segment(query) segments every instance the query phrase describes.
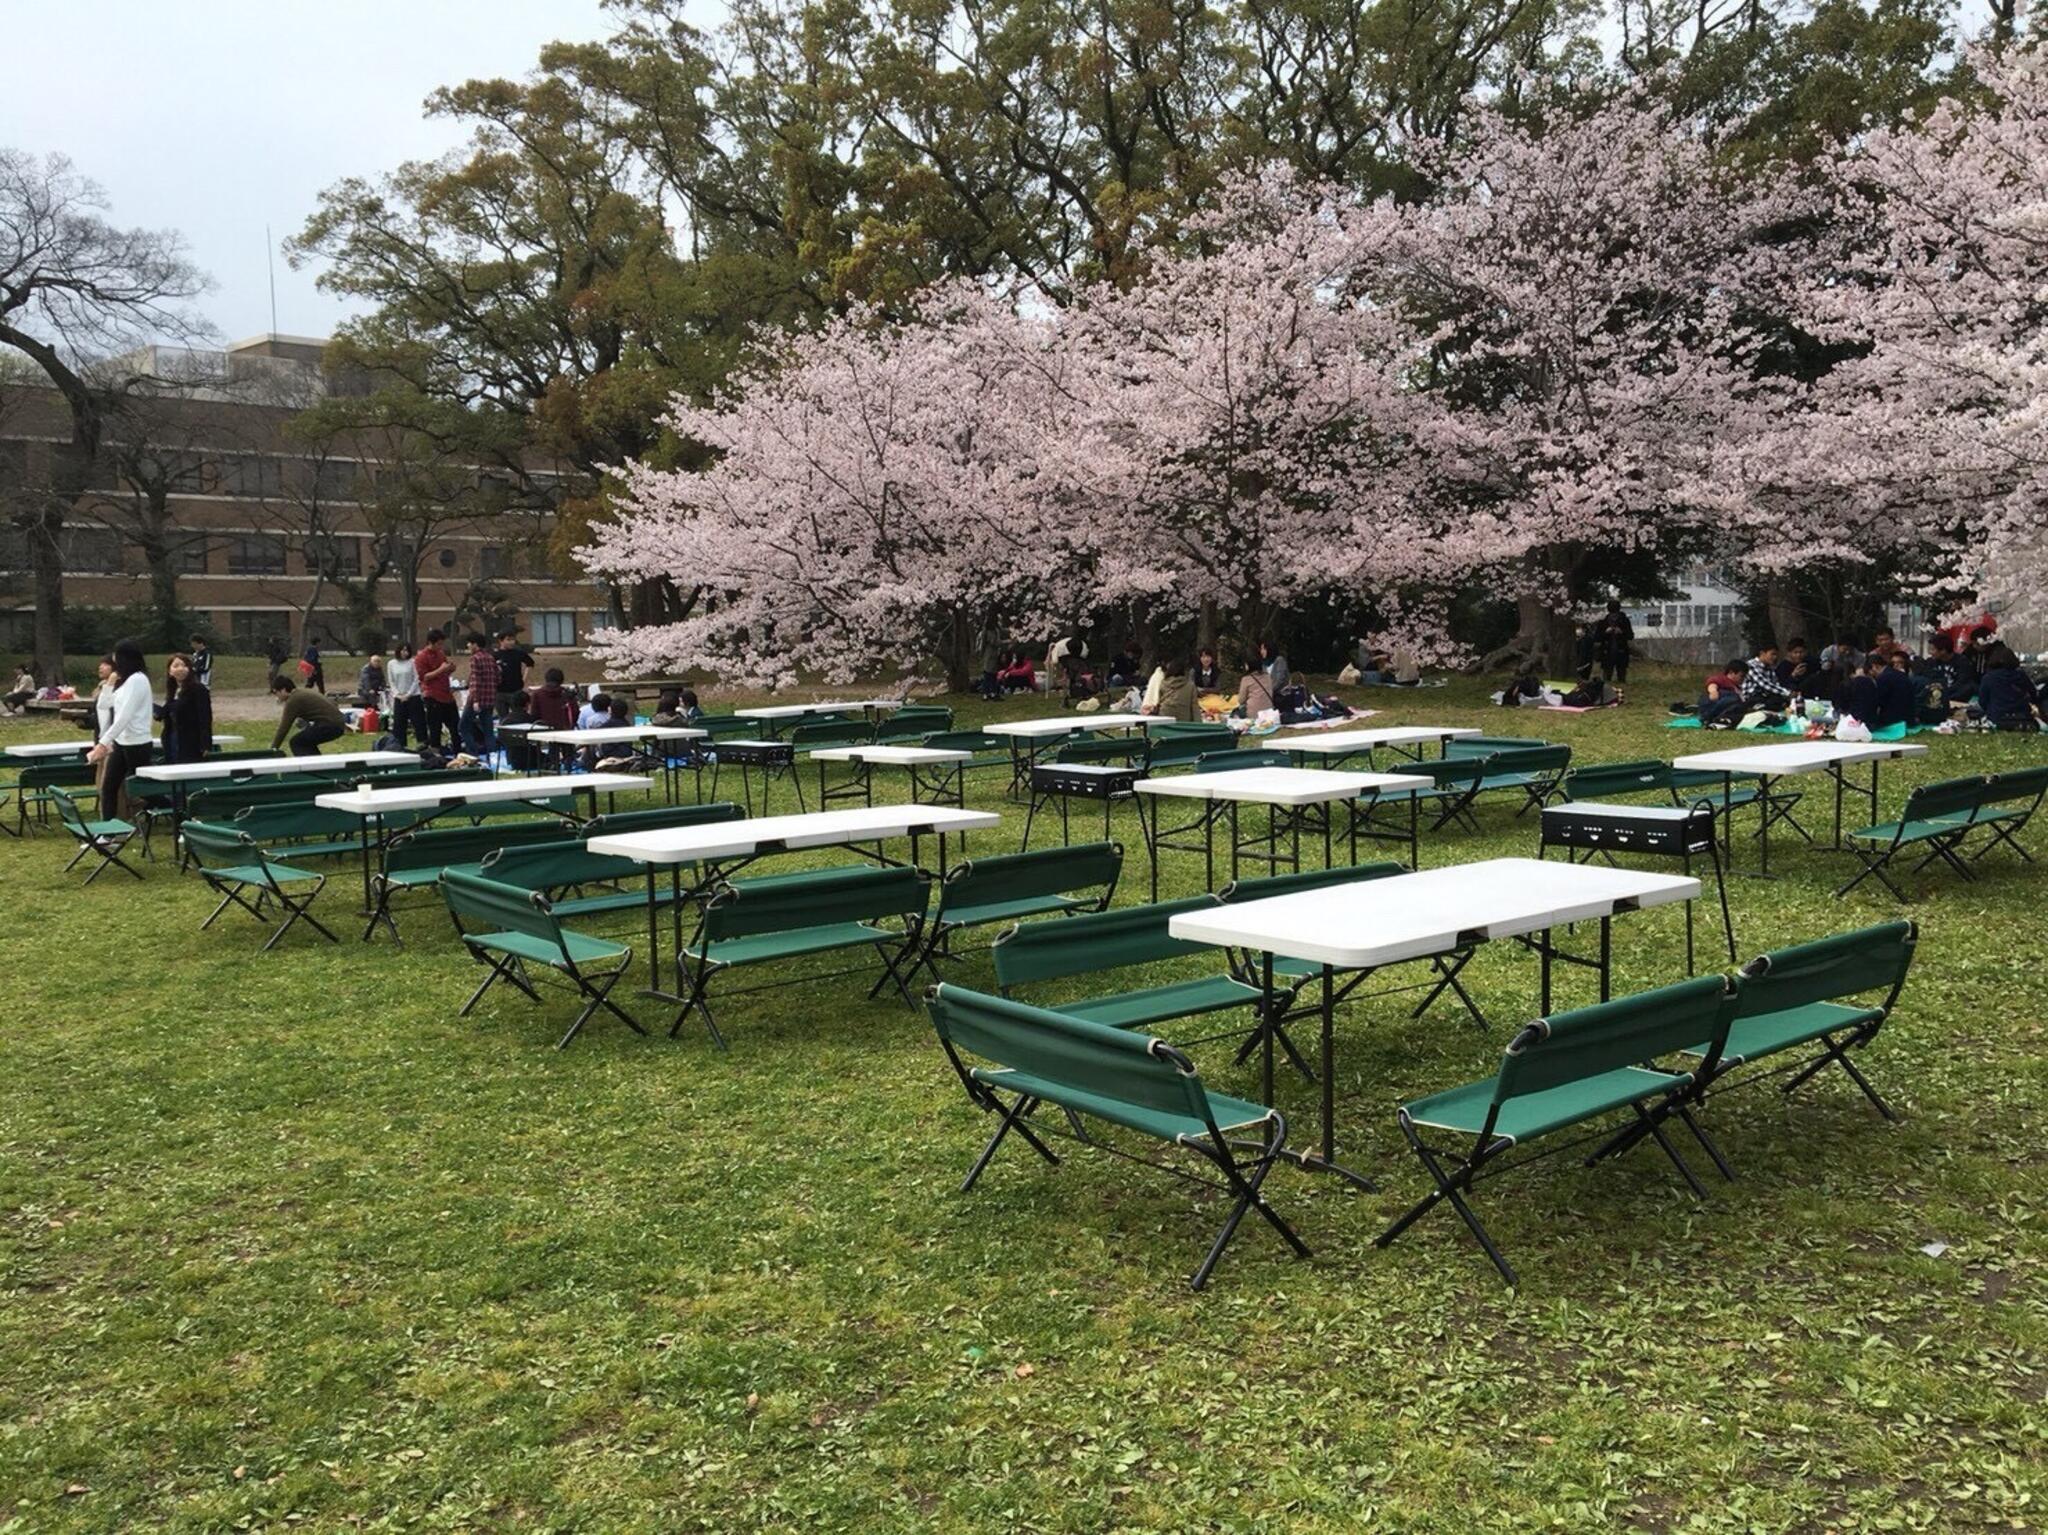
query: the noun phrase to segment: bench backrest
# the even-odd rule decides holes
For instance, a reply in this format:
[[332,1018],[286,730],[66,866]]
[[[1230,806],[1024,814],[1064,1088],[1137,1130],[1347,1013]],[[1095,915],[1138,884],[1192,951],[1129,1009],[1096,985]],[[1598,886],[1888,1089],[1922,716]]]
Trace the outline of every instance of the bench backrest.
[[626,880],[642,881],[650,866],[619,855],[593,853],[580,839],[562,837],[558,826],[552,838],[498,848],[482,858],[483,876],[527,890],[558,890],[569,886]]
[[330,810],[306,803],[249,805],[235,811],[230,822],[235,830],[254,842],[304,838],[334,838],[359,836],[363,825],[362,818],[345,812]]
[[1053,759],[1056,763],[1132,763],[1146,756],[1147,744],[1143,737],[1092,735],[1068,741],[1058,748]]
[[1193,767],[1196,773],[1226,772],[1269,767],[1288,767],[1293,765],[1293,755],[1284,749],[1272,748],[1256,749],[1230,749],[1208,752],[1198,757]]
[[704,730],[708,739],[735,738],[746,739],[759,738],[767,733],[764,722],[751,718],[725,714],[705,714],[690,722],[693,727]]
[[917,868],[854,866],[816,871],[816,876],[757,885],[722,885],[705,907],[702,935],[713,942],[758,934],[792,932],[808,928],[902,916],[921,916],[929,905],[930,875]]
[[951,730],[954,711],[948,707],[918,706],[895,711],[884,719],[877,728],[874,739],[878,742],[892,743],[915,742],[932,733]]
[[790,736],[791,744],[799,750],[827,747],[867,744],[874,740],[874,727],[863,719],[829,719],[809,721],[796,726]]
[[1444,755],[1449,758],[1465,758],[1486,757],[1502,751],[1515,751],[1544,746],[1551,744],[1539,739],[1489,736],[1477,736],[1454,738],[1445,743]]
[[1190,1116],[1215,1128],[1201,1082],[1187,1058],[1162,1040],[944,983],[927,992],[928,1011],[938,1036],[964,1081],[971,1079],[957,1052],[965,1051],[1000,1066],[1024,1072],[1082,1093],[1177,1116]]
[[486,780],[493,776],[487,768],[429,770],[418,768],[389,768],[309,774],[270,775],[226,782],[203,782],[188,786],[187,809],[202,818],[221,819],[248,805],[309,802],[320,794],[336,792],[361,780],[382,787],[412,786],[429,782],[456,782]]
[[2048,792],[2048,766],[2039,766],[1992,775],[1990,782],[1990,803],[2010,803],[2025,799],[2039,799]]
[[1152,768],[1196,763],[1207,754],[1221,755],[1236,749],[1236,734],[1226,726],[1195,726],[1183,724],[1177,729],[1157,728],[1148,738],[1148,766]]
[[528,823],[505,823],[447,827],[431,826],[396,837],[385,848],[384,865],[387,871],[396,872],[478,863],[501,848],[560,840],[564,834],[559,822],[535,821]]
[[61,762],[31,763],[19,771],[16,781],[17,790],[31,792],[44,789],[82,787],[95,783],[96,771],[93,765],[80,762]]
[[1224,904],[1235,904],[1389,877],[1409,872],[1402,864],[1388,861],[1320,869],[1309,869],[1273,875],[1242,878],[1229,882],[1219,894]]
[[922,744],[935,749],[970,752],[979,755],[999,756],[1007,761],[1010,748],[1005,740],[977,729],[958,729],[931,733],[925,737]]
[[179,828],[179,836],[186,850],[203,870],[237,865],[261,864],[264,860],[263,850],[251,841],[247,835],[232,826],[188,819]]
[[1889,1012],[1906,978],[1916,946],[1917,930],[1913,922],[1901,920],[1835,935],[1763,954],[1743,968],[1738,978],[1738,1017],[1754,1017],[1885,990],[1884,1011]]
[[1573,748],[1568,744],[1532,746],[1498,751],[1486,758],[1486,778],[1492,778],[1512,774],[1561,774],[1569,767]]
[[1022,924],[999,935],[992,952],[999,985],[1005,990],[1020,984],[1086,974],[1179,958],[1198,953],[1216,954],[1212,946],[1172,937],[1168,921],[1176,914],[1209,909],[1221,903],[1216,894],[1204,894],[1184,899],[1073,916],[1054,923]]
[[1902,811],[1901,820],[1907,822],[1968,816],[1974,818],[1975,813],[1989,807],[1989,781],[1980,775],[1919,785],[1910,791]]
[[83,840],[90,840],[90,834],[87,829],[84,816],[75,800],[70,795],[57,795],[54,800],[61,824],[72,834]]
[[566,964],[569,960],[561,929],[548,901],[540,894],[452,868],[443,873],[439,886],[459,930],[465,918],[493,930],[514,932],[539,939],[553,946]]
[[1639,793],[1668,791],[1672,786],[1672,769],[1669,763],[1655,759],[1610,763],[1580,764],[1567,773],[1561,784],[1566,800],[1604,801]]
[[602,835],[727,822],[744,818],[746,812],[733,802],[708,802],[700,804],[667,806],[603,814],[584,823],[580,833],[585,839]]
[[1499,1107],[1517,1097],[1541,1092],[1708,1043],[1711,1056],[1717,1059],[1735,1011],[1735,983],[1718,973],[1538,1020],[1521,1030],[1505,1050],[1482,1140],[1489,1141]]
[[971,859],[950,871],[940,890],[940,917],[953,910],[1103,889],[1105,904],[1119,879],[1125,853],[1120,843],[1096,842]]

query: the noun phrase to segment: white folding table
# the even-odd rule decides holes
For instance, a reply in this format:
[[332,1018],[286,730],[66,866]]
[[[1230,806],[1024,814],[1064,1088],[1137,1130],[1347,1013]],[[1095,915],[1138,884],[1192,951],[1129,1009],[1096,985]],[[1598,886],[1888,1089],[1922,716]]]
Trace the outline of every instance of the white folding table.
[[824,701],[734,709],[734,716],[762,721],[771,735],[778,734],[783,725],[800,722],[812,716],[860,713],[869,719],[904,706],[904,699],[870,699],[847,701]]
[[136,777],[171,783],[213,782],[289,774],[329,776],[364,767],[420,766],[418,753],[394,751],[368,751],[351,753],[294,755],[228,760],[205,759],[194,763],[144,765],[134,771]]
[[[95,743],[88,738],[72,742],[45,742],[10,745],[4,749],[4,754],[12,759],[45,760],[83,757]],[[245,738],[232,734],[217,734],[211,738],[216,746],[239,744]]]
[[428,782],[382,787],[366,782],[345,790],[315,796],[315,806],[360,818],[365,917],[372,919],[363,936],[366,942],[374,931],[376,909],[372,887],[372,849],[380,862],[389,841],[389,817],[405,815],[404,831],[416,831],[444,814],[455,813],[475,805],[531,802],[535,809],[546,810],[543,800],[564,795],[588,795],[593,815],[597,793],[651,788],[652,781],[644,776],[614,773],[589,773],[458,781],[440,784]]
[[1047,748],[1080,735],[1118,730],[1146,730],[1169,722],[1164,717],[1125,713],[1074,714],[994,723],[983,727],[985,733],[1008,741],[1012,755],[1013,776],[1009,792],[1012,797],[1029,788],[1030,774]]
[[[528,742],[568,747],[628,744],[637,746],[704,739],[709,733],[697,727],[642,725],[594,727],[580,729],[526,729]],[[667,751],[662,751],[666,790],[670,804],[675,802],[676,777],[674,764]]]
[[[1834,833],[1830,851],[1842,850],[1842,806],[1845,793],[1854,793],[1869,800],[1872,822],[1879,818],[1879,767],[1884,762],[1926,754],[1925,745],[1902,742],[1797,741],[1765,746],[1747,746],[1680,757],[1673,761],[1674,769],[1722,775],[1724,796],[1738,776],[1759,781],[1759,877],[1769,877],[1769,828],[1774,817],[1770,792],[1772,783],[1782,777],[1826,773],[1834,783]],[[1844,768],[1867,762],[1871,773],[1868,787],[1847,783]],[[1729,844],[1731,870],[1733,859],[1732,833]]]
[[[918,803],[922,793],[933,803],[942,803],[948,796],[958,808],[965,807],[964,766],[973,760],[972,752],[911,745],[872,744],[814,749],[809,754],[819,765],[820,808],[828,807],[831,799],[860,797],[866,805],[873,805],[873,769],[877,766],[900,767],[906,771],[911,803]],[[823,764],[829,762],[853,763],[856,773],[847,788],[828,792]]]
[[1422,747],[1435,742],[1441,756],[1452,740],[1479,736],[1485,732],[1475,727],[1393,726],[1346,731],[1338,731],[1265,742],[1266,748],[1339,761],[1361,753],[1369,757],[1377,748],[1386,747],[1412,760],[1422,760]]
[[[1494,938],[1520,941],[1541,956],[1541,1013],[1551,1011],[1553,962],[1563,960],[1597,970],[1602,1002],[1610,997],[1612,918],[1622,913],[1695,899],[1703,888],[1696,878],[1601,866],[1505,857],[1178,914],[1168,921],[1172,937],[1260,955],[1264,1102],[1273,1103],[1273,1055],[1276,1033],[1274,967],[1275,957],[1310,964],[1319,970],[1321,1042],[1321,1151],[1302,1158],[1304,1164],[1334,1170],[1370,1187],[1366,1180],[1334,1163],[1334,1014],[1337,972],[1345,972],[1347,996],[1379,969],[1414,960],[1442,961]],[[1582,921],[1599,922],[1598,958],[1567,953],[1553,943],[1553,929]],[[1453,965],[1424,1004],[1457,981]]]
[[861,847],[872,842],[881,861],[880,843],[908,837],[912,864],[917,864],[920,839],[936,835],[939,849],[938,874],[944,878],[947,835],[1000,826],[1000,814],[940,805],[909,804],[876,806],[747,819],[595,836],[585,844],[593,853],[635,860],[646,868],[649,939],[650,986],[645,994],[680,1003],[683,995],[659,989],[657,870],[669,869],[672,934],[679,982],[682,952],[681,909],[686,897],[680,886],[680,868],[697,864],[704,871],[691,894],[759,859],[784,853],[831,847]]
[[[1253,767],[1144,779],[1134,784],[1142,816],[1150,806],[1150,828],[1146,838],[1151,857],[1152,900],[1157,901],[1159,852],[1165,848],[1194,851],[1190,843],[1168,840],[1200,829],[1207,889],[1215,889],[1214,825],[1220,814],[1227,813],[1230,830],[1230,878],[1237,879],[1242,858],[1248,856],[1275,872],[1282,862],[1301,869],[1301,833],[1305,821],[1322,833],[1325,868],[1332,865],[1332,812],[1335,805],[1375,800],[1381,792],[1428,788],[1432,781],[1421,776],[1284,767]],[[1162,829],[1158,823],[1162,799],[1194,800],[1202,806],[1199,818],[1183,826]],[[1240,834],[1239,811],[1245,803],[1266,806],[1266,837],[1247,843]],[[1417,864],[1416,799],[1410,794],[1408,841],[1410,868]],[[1360,817],[1355,813],[1350,820],[1350,858],[1356,864]],[[1366,836],[1373,840],[1397,840],[1368,826]],[[1291,853],[1280,852],[1281,837],[1292,835]]]

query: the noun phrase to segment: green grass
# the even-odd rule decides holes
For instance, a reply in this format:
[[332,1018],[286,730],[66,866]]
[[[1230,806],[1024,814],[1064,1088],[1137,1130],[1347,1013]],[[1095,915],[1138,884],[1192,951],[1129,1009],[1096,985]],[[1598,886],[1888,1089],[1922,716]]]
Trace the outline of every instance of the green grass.
[[[1650,1155],[1587,1171],[1567,1157],[1481,1193],[1483,1212],[1524,1278],[1511,1293],[1447,1216],[1380,1253],[1370,1237],[1422,1187],[1391,1120],[1395,1102],[1490,1071],[1508,1030],[1535,1010],[1535,964],[1497,944],[1468,971],[1496,1026],[1484,1037],[1447,1007],[1418,1022],[1386,1003],[1340,1016],[1340,1136],[1378,1194],[1282,1170],[1270,1190],[1317,1250],[1305,1263],[1249,1225],[1201,1297],[1184,1284],[1219,1215],[1214,1201],[1106,1157],[1002,1158],[971,1197],[954,1191],[987,1126],[964,1102],[923,1021],[843,979],[728,1003],[729,1053],[597,1024],[567,1053],[550,1048],[567,1014],[507,995],[457,1020],[472,974],[432,908],[412,908],[405,951],[347,941],[262,956],[246,919],[197,932],[209,898],[162,863],[82,889],[57,835],[0,844],[13,915],[0,944],[0,1531],[331,1528],[638,1530],[1823,1530],[2037,1528],[2048,1489],[2042,931],[2048,869],[2004,864],[1976,887],[1922,883],[1920,960],[1900,1011],[1865,1061],[1904,1118],[1887,1126],[1838,1078],[1785,1103],[1769,1089],[1720,1100],[1711,1119],[1742,1180],[1695,1206]],[[1648,678],[1626,711],[1502,718],[1476,687],[1364,695],[1388,723],[1443,720],[1568,740],[1590,761],[1734,744],[1666,731],[1653,700],[1686,687]],[[1733,886],[1744,953],[1896,915],[1882,892],[1833,900],[1846,858],[1785,849],[1782,881]],[[1885,779],[1892,803],[1910,782],[2039,759],[2039,740],[1928,737],[1930,757]],[[1683,969],[1678,915],[1655,911],[1616,924],[1622,987],[1660,983]],[[1484,832],[1426,839],[1426,865],[1535,850],[1504,796],[1483,811]],[[1198,1056],[1214,1086],[1256,1092],[1215,1045]],[[1013,847],[1022,811],[1012,808],[981,849]],[[1198,861],[1175,857],[1165,893],[1191,891]],[[354,904],[345,873],[322,900],[337,919]]]

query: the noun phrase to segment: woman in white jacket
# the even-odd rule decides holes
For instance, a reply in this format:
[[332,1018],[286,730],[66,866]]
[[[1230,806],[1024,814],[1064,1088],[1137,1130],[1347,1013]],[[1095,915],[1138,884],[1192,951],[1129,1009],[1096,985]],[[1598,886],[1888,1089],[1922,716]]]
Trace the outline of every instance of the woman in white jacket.
[[124,639],[113,649],[114,685],[95,700],[101,724],[100,739],[87,756],[89,761],[103,765],[100,774],[100,818],[116,819],[125,782],[137,768],[148,764],[152,753],[153,698],[150,680],[138,642]]
[[422,746],[427,740],[425,712],[413,649],[409,643],[400,642],[385,666],[385,681],[391,700],[389,728],[394,732],[398,748],[406,749],[409,729],[415,730]]

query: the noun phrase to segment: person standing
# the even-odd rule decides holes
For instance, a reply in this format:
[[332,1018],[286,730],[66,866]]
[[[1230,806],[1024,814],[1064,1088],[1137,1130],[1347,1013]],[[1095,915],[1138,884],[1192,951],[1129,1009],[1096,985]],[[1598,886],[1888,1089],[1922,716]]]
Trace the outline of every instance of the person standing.
[[322,657],[317,643],[309,641],[304,650],[301,665],[309,686],[316,691],[325,694],[324,670]]
[[187,763],[201,761],[212,749],[212,721],[210,691],[199,679],[193,657],[175,652],[167,661],[167,689],[165,701],[157,711],[163,721],[162,758],[166,763]]
[[267,641],[265,651],[269,677],[274,680],[280,674],[288,656],[288,647],[283,637],[274,635]]
[[213,659],[210,647],[203,636],[193,634],[190,638],[191,649],[189,662],[194,680],[210,693],[212,677]]
[[499,654],[493,652],[482,633],[469,637],[468,683],[460,717],[461,742],[473,755],[482,756],[494,749],[497,695],[501,673]]
[[1606,606],[1606,613],[1598,624],[1595,647],[1597,660],[1603,675],[1608,682],[1617,685],[1625,684],[1634,638],[1633,625],[1617,599],[1610,599]]
[[95,704],[101,727],[98,741],[88,754],[88,761],[100,765],[100,819],[118,819],[126,782],[136,768],[148,764],[153,748],[151,731],[154,717],[154,701],[145,662],[138,642],[130,639],[117,643],[111,658],[111,685],[104,687]]
[[114,657],[110,654],[101,657],[97,664],[97,682],[92,696],[93,710],[93,736],[95,743],[105,739],[112,708],[112,695],[116,681]]
[[496,694],[501,709],[509,709],[511,698],[526,688],[525,673],[535,662],[531,652],[518,644],[516,629],[507,628],[498,634],[495,655],[498,671]]
[[298,689],[289,677],[280,676],[273,681],[272,691],[282,706],[278,726],[271,745],[273,752],[284,744],[287,734],[291,732],[290,755],[317,755],[321,746],[342,736],[345,730],[345,720],[340,707],[323,693],[311,688]]
[[409,642],[400,642],[386,666],[386,682],[391,695],[392,726],[399,749],[406,749],[409,729],[423,745],[426,739],[426,723],[413,649]]
[[425,644],[416,655],[415,664],[425,711],[423,733],[427,743],[438,750],[442,748],[444,730],[451,748],[459,745],[460,722],[452,688],[453,664],[443,648],[446,636],[443,630],[437,628],[428,630]]

